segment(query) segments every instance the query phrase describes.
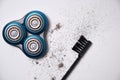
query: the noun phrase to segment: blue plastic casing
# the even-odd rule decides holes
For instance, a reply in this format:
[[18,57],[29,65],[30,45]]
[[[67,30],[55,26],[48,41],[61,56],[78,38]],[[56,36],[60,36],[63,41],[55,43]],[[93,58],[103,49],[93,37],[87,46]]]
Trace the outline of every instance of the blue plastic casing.
[[[3,30],[3,33],[2,33],[4,40],[8,43],[12,45],[17,45],[23,42],[23,41],[27,34],[26,33],[25,27],[21,24],[19,22],[13,21],[11,22],[6,25],[5,26]],[[10,40],[7,35],[7,33],[6,33],[8,28],[12,26],[17,26],[21,31],[21,38],[19,40],[15,41]]]
[[[28,31],[29,32],[33,34],[39,34],[43,32],[43,30],[44,32],[48,24],[48,19],[47,18],[42,12],[38,11],[32,11],[30,12],[25,16],[24,20],[24,24],[26,27],[26,28]],[[27,21],[29,17],[33,16],[31,15],[36,15],[40,17],[42,20],[42,27],[38,30],[34,31],[34,30],[29,29]]]
[[[35,35],[31,35],[27,37],[24,42],[22,47],[24,48],[22,48],[24,53],[25,53],[25,55],[31,58],[39,58],[44,56],[46,51],[46,44],[44,40],[39,36]],[[32,54],[27,51],[26,46],[27,41],[31,39],[37,39],[41,44],[41,50],[36,54]]]

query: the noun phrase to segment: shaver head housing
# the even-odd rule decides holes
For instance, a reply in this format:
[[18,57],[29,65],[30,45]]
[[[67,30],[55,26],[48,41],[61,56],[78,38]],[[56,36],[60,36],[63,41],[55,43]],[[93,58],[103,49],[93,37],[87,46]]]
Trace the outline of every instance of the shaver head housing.
[[22,48],[25,54],[31,58],[38,58],[43,56],[46,50],[46,44],[44,40],[39,36],[34,35],[28,36],[25,40],[22,47],[24,48]]
[[3,37],[6,42],[12,45],[17,45],[22,43],[27,34],[26,33],[25,27],[20,23],[15,21],[14,21],[12,22],[11,22],[5,25],[4,29],[3,30]]
[[47,18],[42,12],[38,11],[31,11],[33,12],[29,12],[25,17],[24,20],[24,24],[26,27],[27,31],[33,34],[39,34],[43,32],[44,32],[47,27],[48,22]]
[[3,37],[6,42],[12,45],[19,47],[25,54],[27,56],[31,58],[38,58],[42,57],[45,53],[47,48],[46,43],[44,37],[45,39],[44,33],[48,25],[48,20],[47,18],[42,12],[38,11],[32,11],[28,13],[22,18],[22,19],[10,22],[11,23],[6,24],[3,30]]

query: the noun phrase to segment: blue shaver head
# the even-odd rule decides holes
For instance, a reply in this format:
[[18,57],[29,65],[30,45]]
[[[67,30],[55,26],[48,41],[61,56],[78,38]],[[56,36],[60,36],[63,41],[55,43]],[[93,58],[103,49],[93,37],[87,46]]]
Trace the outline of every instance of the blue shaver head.
[[26,36],[26,31],[24,26],[18,22],[14,21],[12,22],[11,22],[6,25],[5,26],[3,30],[3,37],[6,42],[12,45],[17,45],[23,42],[23,41]]
[[31,58],[37,58],[41,57],[45,54],[46,48],[46,44],[44,40],[39,36],[35,35],[30,35],[32,36],[28,36],[25,40],[23,44],[23,46],[22,47],[24,48],[22,48],[24,53],[27,54],[25,55]]
[[13,21],[9,23],[6,25],[5,26],[3,30],[3,37],[6,42],[12,45],[20,48],[24,53],[24,54],[30,58],[40,58],[44,56],[42,55],[45,55],[47,47],[46,44],[44,37],[44,33],[48,25],[48,20],[47,18],[42,12],[38,11],[32,11],[28,13],[27,13],[24,18],[23,18],[19,20]]
[[41,12],[39,11],[32,11],[30,12],[26,15],[24,20],[24,24],[26,27],[27,31],[28,31],[33,34],[39,34],[43,32],[43,30],[44,32],[46,28],[48,23],[47,17]]

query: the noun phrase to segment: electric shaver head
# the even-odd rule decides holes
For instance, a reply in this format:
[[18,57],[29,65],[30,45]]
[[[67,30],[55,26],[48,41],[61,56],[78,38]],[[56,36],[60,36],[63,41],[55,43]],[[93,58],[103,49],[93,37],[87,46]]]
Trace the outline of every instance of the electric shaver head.
[[26,15],[24,20],[24,24],[26,27],[27,31],[29,31],[31,33],[36,34],[40,34],[41,33],[46,29],[47,25],[48,22],[46,16],[41,12],[37,11],[34,11],[30,12]]
[[[3,30],[3,37],[6,42],[12,45],[19,47],[25,54],[27,56],[31,58],[37,58],[41,57],[45,54],[46,50],[46,44],[44,35],[44,31],[46,30],[48,22],[47,18],[42,12],[38,11],[32,11],[28,13],[22,18],[22,19],[11,22],[6,25],[5,26]],[[20,45],[23,47],[18,46]]]
[[14,22],[16,21],[12,22],[11,22],[6,25],[3,30],[3,36],[4,40],[10,44],[15,45],[19,44],[23,41],[26,36],[25,26],[24,28],[23,25],[22,25],[18,22]]
[[46,44],[44,40],[40,37],[35,35],[30,35],[32,36],[27,37],[24,42],[23,45],[23,50],[26,55],[32,58],[37,58],[41,56],[41,58],[44,54],[46,50]]

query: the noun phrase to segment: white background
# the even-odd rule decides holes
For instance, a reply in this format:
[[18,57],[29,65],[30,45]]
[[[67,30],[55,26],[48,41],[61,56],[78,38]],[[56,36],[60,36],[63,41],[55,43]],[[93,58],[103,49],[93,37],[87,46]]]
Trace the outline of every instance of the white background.
[[[50,21],[50,25],[49,27],[55,26],[59,22],[64,25],[68,24],[70,28],[75,26],[79,27],[81,26],[77,26],[82,24],[85,26],[88,24],[95,27],[92,27],[88,29],[83,29],[82,27],[83,30],[83,35],[87,36],[93,43],[92,47],[91,47],[87,53],[74,70],[69,77],[68,80],[120,80],[120,28],[120,1],[118,0],[0,0],[0,51],[1,49],[0,56],[0,80],[32,80],[32,79],[25,76],[30,74],[29,72],[31,64],[31,60],[24,55],[21,50],[10,45],[9,45],[3,40],[2,35],[2,30],[5,24],[9,22],[10,21],[22,18],[25,14],[32,10],[39,10],[45,13],[48,17]],[[85,33],[84,32],[86,30],[87,30]]]

